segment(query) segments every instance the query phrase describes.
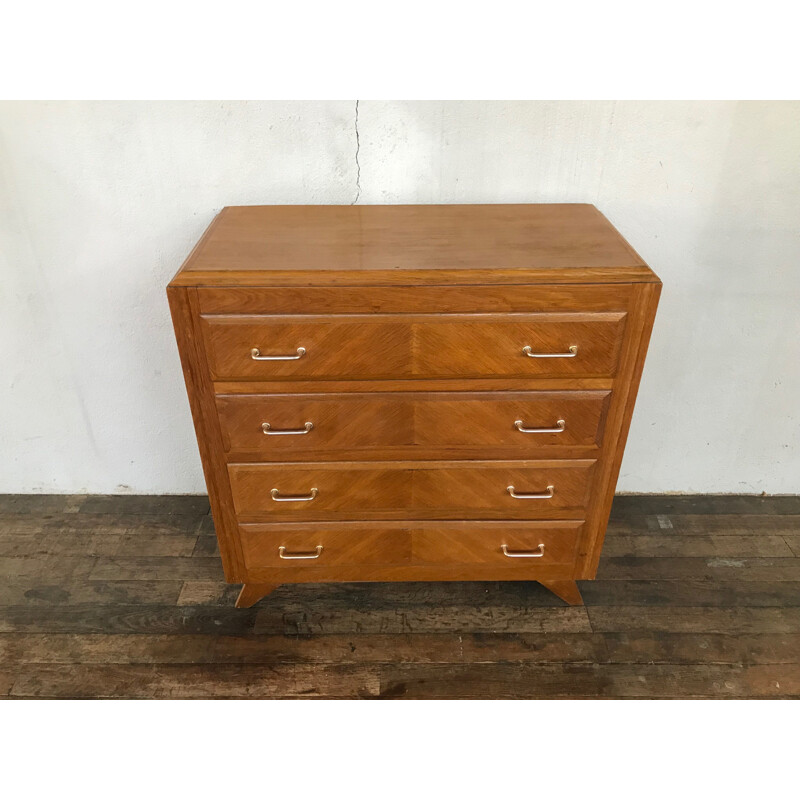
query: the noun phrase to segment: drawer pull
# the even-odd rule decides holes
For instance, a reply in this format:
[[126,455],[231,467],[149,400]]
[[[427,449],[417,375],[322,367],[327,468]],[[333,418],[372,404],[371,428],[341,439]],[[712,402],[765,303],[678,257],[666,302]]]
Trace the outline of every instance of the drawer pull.
[[507,487],[508,492],[514,499],[551,499],[554,495],[554,485],[547,485],[547,493],[517,493],[513,484]]
[[576,345],[570,345],[567,353],[534,353],[531,347],[526,345],[522,349],[523,354],[532,358],[569,358],[577,356],[578,346]]
[[536,551],[509,551],[507,545],[503,544],[501,547],[502,552],[506,557],[513,558],[536,558],[544,556],[545,545],[540,543]]
[[556,422],[556,427],[532,428],[524,427],[524,424],[522,420],[516,420],[514,423],[514,427],[519,431],[523,433],[559,433],[565,431],[565,420],[561,419]]
[[282,545],[278,549],[280,559],[291,560],[315,559],[320,557],[323,549],[323,545],[317,545],[315,549],[316,553],[306,553],[286,554],[286,548]]
[[268,355],[261,355],[259,348],[251,348],[251,358],[256,361],[284,361],[297,360],[304,356],[306,352],[305,347],[297,347],[297,355],[276,355],[272,356]]
[[313,500],[317,496],[318,490],[317,488],[312,488],[308,495],[289,495],[281,496],[279,490],[275,488],[273,488],[270,493],[273,500],[277,502],[304,502]]
[[303,435],[308,433],[314,428],[313,423],[309,421],[305,423],[303,429],[286,429],[272,430],[270,424],[266,422],[262,423],[262,432],[266,435]]

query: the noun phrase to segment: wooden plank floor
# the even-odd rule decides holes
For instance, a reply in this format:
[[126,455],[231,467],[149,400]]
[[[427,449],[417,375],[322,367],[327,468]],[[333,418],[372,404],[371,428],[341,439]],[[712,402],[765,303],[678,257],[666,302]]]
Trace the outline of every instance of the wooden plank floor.
[[571,608],[534,582],[284,585],[252,609],[233,608],[238,588],[224,583],[206,497],[0,496],[0,698],[781,698],[800,697],[800,497],[619,497],[615,504],[598,579],[581,585],[587,606]]

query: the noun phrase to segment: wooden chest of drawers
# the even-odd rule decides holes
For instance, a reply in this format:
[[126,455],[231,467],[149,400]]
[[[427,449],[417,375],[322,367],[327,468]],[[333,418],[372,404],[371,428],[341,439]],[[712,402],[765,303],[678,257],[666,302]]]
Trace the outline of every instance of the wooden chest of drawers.
[[283,582],[426,580],[537,580],[571,604],[582,602],[575,581],[595,574],[660,289],[659,279],[592,205],[465,205],[461,206],[347,206],[229,207],[218,215],[167,289],[226,577],[244,585],[237,605],[248,607]]

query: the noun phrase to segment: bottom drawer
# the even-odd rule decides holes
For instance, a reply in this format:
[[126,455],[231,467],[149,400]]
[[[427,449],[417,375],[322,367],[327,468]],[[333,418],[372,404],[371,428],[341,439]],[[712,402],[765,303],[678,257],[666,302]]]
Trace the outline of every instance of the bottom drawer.
[[248,571],[265,567],[308,568],[347,565],[390,565],[411,563],[411,539],[408,531],[401,526],[352,523],[243,524],[239,527],[245,565]]
[[340,566],[488,565],[502,567],[565,565],[573,563],[583,521],[562,520],[555,521],[498,522],[492,521],[353,522],[339,523],[244,524],[239,527],[245,564],[248,571],[277,567],[309,569]]
[[508,566],[570,564],[574,561],[578,537],[584,521],[541,521],[537,522],[477,522],[440,524],[434,523],[416,526],[412,532],[412,559],[414,564],[458,565],[487,564],[494,566]]

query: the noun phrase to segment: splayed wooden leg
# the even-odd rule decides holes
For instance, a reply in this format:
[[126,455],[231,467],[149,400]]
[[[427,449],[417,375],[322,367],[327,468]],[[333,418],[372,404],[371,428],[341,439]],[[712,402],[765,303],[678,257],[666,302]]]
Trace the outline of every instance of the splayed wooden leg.
[[252,606],[279,586],[281,584],[277,584],[245,583],[242,588],[235,604],[236,608],[248,608]]
[[584,605],[577,583],[573,580],[541,580],[540,583],[553,593],[570,605],[575,606],[580,606]]

